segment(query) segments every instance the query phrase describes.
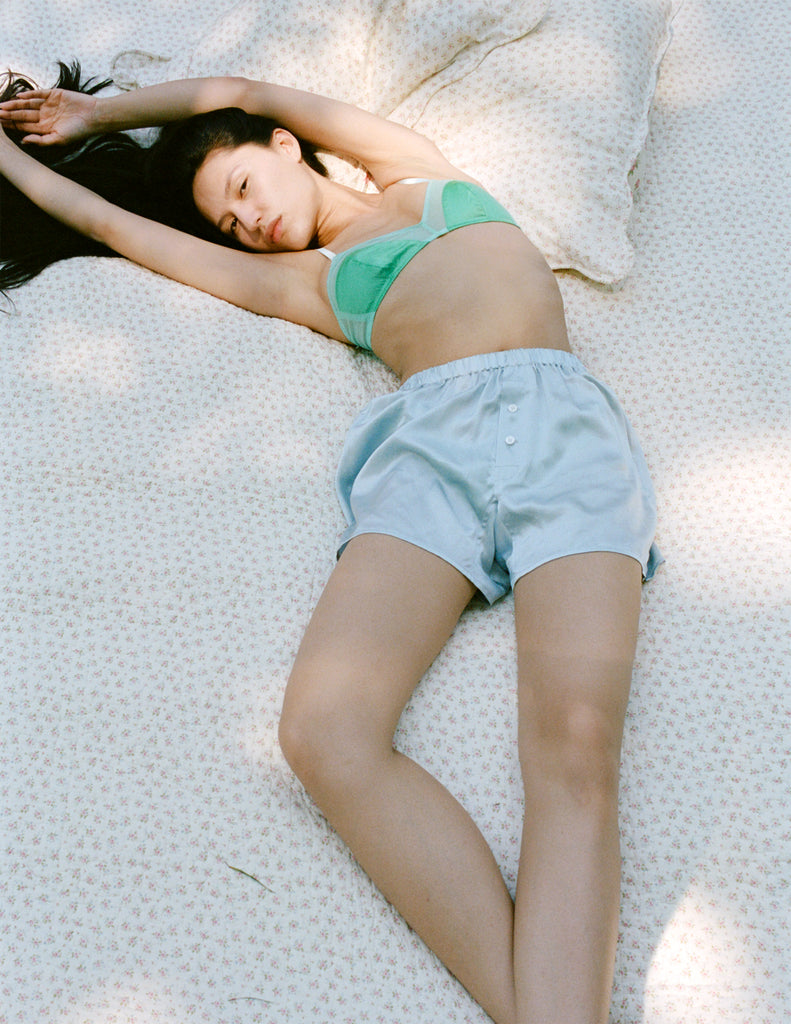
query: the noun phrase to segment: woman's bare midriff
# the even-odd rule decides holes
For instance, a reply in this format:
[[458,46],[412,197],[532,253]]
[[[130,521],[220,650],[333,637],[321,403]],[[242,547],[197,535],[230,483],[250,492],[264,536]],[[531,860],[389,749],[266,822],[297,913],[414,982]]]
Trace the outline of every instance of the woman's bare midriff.
[[434,241],[414,257],[400,274],[381,303],[374,322],[372,337],[374,352],[403,379],[429,367],[473,355],[519,348],[552,348],[569,350],[562,298],[555,277],[542,256],[516,226],[506,224],[488,223],[460,228]]

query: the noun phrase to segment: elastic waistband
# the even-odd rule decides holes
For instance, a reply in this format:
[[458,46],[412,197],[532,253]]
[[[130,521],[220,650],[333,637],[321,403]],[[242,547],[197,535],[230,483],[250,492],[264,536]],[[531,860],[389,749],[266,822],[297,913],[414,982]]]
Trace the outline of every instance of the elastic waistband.
[[526,366],[555,366],[569,370],[586,372],[584,366],[576,356],[564,350],[556,349],[525,348],[483,353],[458,359],[417,372],[406,380],[400,387],[399,391],[409,390],[427,385],[442,383],[454,378],[507,367]]

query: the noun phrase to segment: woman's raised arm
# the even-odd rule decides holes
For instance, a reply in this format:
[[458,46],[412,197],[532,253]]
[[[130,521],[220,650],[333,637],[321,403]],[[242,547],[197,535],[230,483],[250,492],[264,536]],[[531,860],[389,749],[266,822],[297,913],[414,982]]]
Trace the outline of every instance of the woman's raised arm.
[[214,109],[238,106],[249,113],[268,117],[319,148],[354,159],[366,167],[381,188],[407,176],[463,177],[427,138],[409,129],[344,102],[287,87],[237,77],[178,80],[109,97],[88,97],[62,90],[36,90],[0,105],[0,122],[26,132],[26,140],[46,144],[114,131],[162,125]]
[[61,143],[95,135],[144,127],[159,126],[211,110],[240,105],[247,85],[245,80],[236,78],[211,78],[174,81],[108,97],[100,97],[64,89],[46,89],[23,92],[13,99],[0,104],[0,124],[25,133],[24,141],[45,144]]
[[0,174],[50,216],[135,262],[158,273],[211,294],[256,313],[292,320],[336,337],[337,332],[304,271],[291,253],[272,255],[247,253],[206,241],[118,207],[90,190],[60,175],[24,152],[0,128]]
[[351,104],[308,92],[268,83],[246,81],[243,86],[242,107],[250,113],[267,116],[317,147],[358,161],[370,172],[375,182],[383,188],[404,177],[418,176],[435,177],[465,177],[445,159],[433,142],[413,130],[363,110]]

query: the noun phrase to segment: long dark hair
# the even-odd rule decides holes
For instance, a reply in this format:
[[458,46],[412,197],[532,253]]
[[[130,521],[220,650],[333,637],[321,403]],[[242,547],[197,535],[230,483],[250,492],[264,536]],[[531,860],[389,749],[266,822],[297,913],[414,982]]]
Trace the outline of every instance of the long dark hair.
[[[63,145],[43,146],[21,143],[22,134],[8,130],[7,135],[29,154],[66,177],[81,184],[121,207],[149,217],[157,217],[157,206],[148,193],[144,177],[145,149],[131,136],[118,132]],[[118,255],[102,244],[82,235],[46,214],[0,175],[0,290],[14,288],[31,279],[52,263],[65,258],[90,255],[113,256]],[[59,61],[60,72],[55,88],[77,91],[92,95],[111,84],[110,80],[83,79],[79,62],[68,65]],[[0,92],[0,101],[12,99],[20,93],[38,87],[22,76],[9,72]]]
[[[215,242],[235,247],[237,243],[203,218],[194,205],[192,190],[193,177],[210,151],[217,148],[230,148],[251,142],[267,145],[277,124],[269,119],[249,114],[235,107],[205,113],[165,126],[151,147],[142,146],[134,137],[120,131],[61,146],[21,145],[22,133],[8,132],[10,138],[41,162],[123,208]],[[118,256],[113,250],[80,234],[46,214],[0,175],[0,292],[21,285],[58,260],[78,256]],[[54,87],[92,95],[112,84],[111,80],[82,79],[81,65],[75,60],[69,65],[59,61],[60,74]],[[9,72],[0,91],[0,102],[37,87],[26,78]],[[304,162],[324,176],[327,172],[312,146],[299,139]]]

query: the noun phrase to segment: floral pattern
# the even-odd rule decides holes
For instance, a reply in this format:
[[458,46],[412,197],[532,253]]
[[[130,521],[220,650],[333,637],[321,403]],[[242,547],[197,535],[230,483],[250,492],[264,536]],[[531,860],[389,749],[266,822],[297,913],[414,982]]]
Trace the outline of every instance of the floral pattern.
[[[303,628],[333,563],[335,535],[344,526],[333,490],[334,468],[347,425],[366,400],[395,381],[377,361],[298,327],[255,316],[118,260],[84,259],[56,265],[13,296],[14,314],[0,314],[0,513],[3,821],[0,1016],[10,1024],[340,1024],[486,1024],[484,1015],[381,898],[289,774],[275,741],[282,690]],[[599,286],[574,271],[560,274],[574,350],[617,391],[640,435],[658,490],[664,568],[647,588],[622,764],[623,906],[612,1015],[613,1024],[770,1024],[789,1019],[788,641],[789,490],[788,269],[788,140],[777,128],[777,96],[789,93],[789,9],[785,0],[688,0],[676,19],[648,123],[644,115],[670,9],[663,1],[628,0],[631,28],[605,0],[555,0],[544,22],[435,94],[428,85],[398,107],[490,186],[567,267],[574,259],[592,277],[629,275],[619,289]],[[473,603],[409,706],[399,727],[398,744],[436,773],[473,812],[513,887],[523,810],[515,745],[515,658],[510,599],[491,609]],[[0,28],[2,62],[49,81],[55,59],[79,55],[90,73],[107,74],[114,55],[134,49],[171,58],[196,51],[218,20],[217,0],[86,0],[81,6],[5,0]],[[622,205],[615,228],[597,192],[619,193],[648,127],[625,249]],[[571,160],[579,141],[602,140],[593,174]],[[573,98],[586,114],[566,140],[555,117]],[[607,80],[622,93],[615,108],[591,113]]]

